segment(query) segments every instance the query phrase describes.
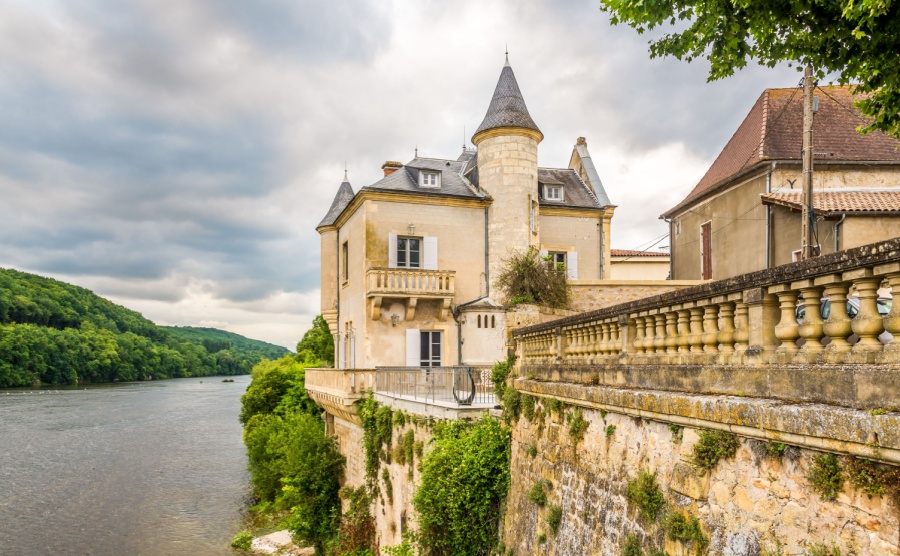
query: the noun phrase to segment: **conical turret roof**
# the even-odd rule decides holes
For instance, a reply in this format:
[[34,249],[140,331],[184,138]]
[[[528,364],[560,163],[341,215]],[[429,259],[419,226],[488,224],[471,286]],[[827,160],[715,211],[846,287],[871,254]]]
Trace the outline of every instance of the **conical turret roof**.
[[473,137],[487,130],[504,127],[516,127],[529,129],[541,133],[538,127],[530,115],[512,69],[507,59],[502,71],[486,115]]
[[341,183],[330,208],[323,220],[318,224],[317,228],[325,226],[332,226],[340,215],[353,199],[354,193],[345,173],[344,181]]

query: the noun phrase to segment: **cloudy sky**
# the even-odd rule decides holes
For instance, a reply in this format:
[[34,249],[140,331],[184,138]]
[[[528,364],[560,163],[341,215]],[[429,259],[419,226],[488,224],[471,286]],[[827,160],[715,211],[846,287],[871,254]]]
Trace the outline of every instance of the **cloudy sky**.
[[423,156],[455,158],[484,115],[501,69],[505,44],[531,114],[544,133],[539,163],[564,167],[577,137],[584,135],[616,212],[612,240],[613,248],[640,248],[667,232],[657,215],[677,203],[696,183],[764,88],[796,85],[799,77],[793,69],[750,67],[729,80],[707,84],[707,64],[648,59],[646,40],[627,27],[612,27],[595,0],[377,0],[0,0],[0,264],[82,285],[161,324],[215,326],[293,348],[318,310],[318,236],[314,228],[328,207],[346,166],[355,190],[378,179],[384,160],[410,161],[417,146]]

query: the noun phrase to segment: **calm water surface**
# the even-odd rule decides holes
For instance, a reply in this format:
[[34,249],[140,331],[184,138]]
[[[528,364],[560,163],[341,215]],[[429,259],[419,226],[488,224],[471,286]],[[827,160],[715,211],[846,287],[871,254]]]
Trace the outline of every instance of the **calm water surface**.
[[4,555],[77,555],[114,556],[125,555],[196,556],[233,554],[228,547],[231,538],[241,527],[241,510],[246,502],[248,478],[238,416],[241,396],[251,378],[245,375],[225,384],[220,376],[58,390],[0,390],[0,553]]

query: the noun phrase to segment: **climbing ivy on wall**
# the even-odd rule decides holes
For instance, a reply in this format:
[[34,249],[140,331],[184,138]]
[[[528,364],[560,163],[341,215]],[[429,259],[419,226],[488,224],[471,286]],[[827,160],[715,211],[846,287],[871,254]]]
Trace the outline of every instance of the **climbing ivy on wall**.
[[497,420],[489,417],[474,423],[451,421],[436,426],[430,449],[423,459],[421,481],[412,503],[418,514],[420,546],[424,554],[488,554],[498,543],[502,501],[506,497],[510,482],[510,431]]

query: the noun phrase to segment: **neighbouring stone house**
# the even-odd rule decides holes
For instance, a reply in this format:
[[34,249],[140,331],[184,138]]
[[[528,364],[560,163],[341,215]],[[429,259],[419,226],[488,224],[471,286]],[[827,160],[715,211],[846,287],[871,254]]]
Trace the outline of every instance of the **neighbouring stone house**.
[[[792,262],[799,253],[801,233],[801,207],[802,88],[766,89],[704,176],[682,202],[662,215],[670,224],[673,279],[721,279]],[[818,110],[814,118],[814,208],[816,215],[816,233],[821,254],[842,250],[900,235],[900,142],[878,131],[861,136],[856,129],[867,122],[854,106],[850,87],[817,87]]]
[[610,255],[611,261],[611,270],[610,279],[615,280],[666,280],[670,273],[670,253],[658,251],[645,251],[622,249],[611,249]]
[[336,338],[336,364],[339,368],[418,367],[491,364],[506,357],[506,312],[492,289],[492,281],[512,252],[535,248],[564,267],[570,280],[599,280],[610,275],[610,223],[614,210],[593,163],[584,138],[577,139],[566,168],[538,168],[538,146],[544,136],[529,114],[514,74],[507,59],[484,119],[471,139],[477,149],[466,149],[453,159],[417,157],[405,164],[389,161],[383,165],[384,178],[355,192],[345,177],[328,212],[317,228],[321,238],[321,312]]

